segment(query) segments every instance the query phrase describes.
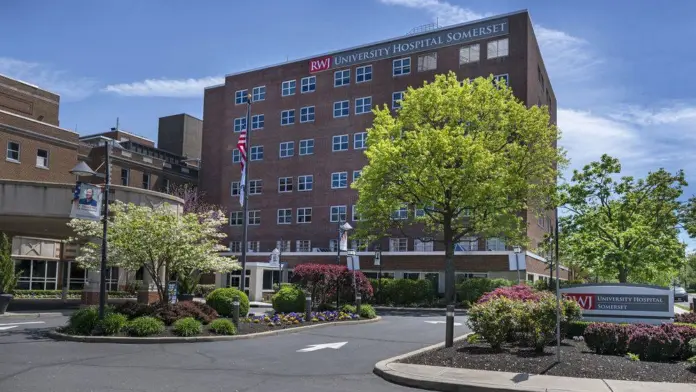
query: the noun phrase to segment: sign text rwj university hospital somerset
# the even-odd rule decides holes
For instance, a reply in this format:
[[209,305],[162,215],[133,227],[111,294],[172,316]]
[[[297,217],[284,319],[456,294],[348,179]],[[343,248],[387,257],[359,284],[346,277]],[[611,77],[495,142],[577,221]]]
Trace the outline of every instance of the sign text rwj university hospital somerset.
[[316,59],[310,60],[310,73],[318,72],[337,67],[344,67],[368,61],[378,60],[394,56],[405,55],[425,50],[434,49],[451,45],[459,44],[484,38],[508,34],[508,22],[506,18],[473,25],[461,26],[446,30],[437,31],[430,33],[387,43],[379,44]]

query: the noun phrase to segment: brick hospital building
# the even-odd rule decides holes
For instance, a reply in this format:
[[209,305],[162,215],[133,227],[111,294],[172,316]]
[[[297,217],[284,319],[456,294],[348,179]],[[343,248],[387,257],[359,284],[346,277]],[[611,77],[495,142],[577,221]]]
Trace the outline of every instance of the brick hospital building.
[[[397,111],[403,92],[410,86],[419,86],[436,75],[454,71],[460,79],[493,76],[507,81],[517,98],[529,105],[548,105],[554,124],[556,120],[556,101],[528,13],[523,11],[427,31],[275,65],[228,75],[224,84],[205,89],[201,186],[212,202],[220,204],[229,211],[230,252],[237,254],[241,251],[243,213],[239,204],[240,157],[236,145],[241,129],[250,126],[249,248],[247,283],[253,298],[270,291],[279,274],[266,263],[273,248],[282,250],[282,261],[289,269],[301,262],[335,263],[339,222],[345,220],[355,227],[354,207],[358,194],[350,186],[365,164],[366,132],[373,120],[372,108],[385,104]],[[518,263],[522,279],[537,280],[549,276],[548,265],[544,258],[529,251],[518,255],[501,238],[470,238],[456,245],[455,266],[459,277],[502,277],[516,280]],[[444,251],[435,244],[395,235],[383,238],[380,244],[382,273],[396,278],[429,279],[444,292]],[[526,213],[527,230],[533,247],[553,228],[553,211],[538,218],[533,210]],[[361,269],[368,275],[376,277],[378,269],[374,264],[374,245],[354,242],[349,246],[357,251]],[[218,285],[237,285],[240,274],[218,276]],[[246,124],[247,95],[251,97],[251,124]],[[562,278],[567,276],[567,269],[562,269]]]

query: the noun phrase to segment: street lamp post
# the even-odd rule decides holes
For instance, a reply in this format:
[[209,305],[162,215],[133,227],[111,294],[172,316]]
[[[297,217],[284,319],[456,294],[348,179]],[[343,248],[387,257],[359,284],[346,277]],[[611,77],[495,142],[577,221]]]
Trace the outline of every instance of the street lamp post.
[[[108,212],[110,185],[110,150],[111,144],[108,140],[104,142],[105,164],[105,182],[103,194],[103,217],[102,219],[103,225],[100,273],[99,308],[98,312],[100,320],[104,318],[106,299],[106,281],[107,259],[107,252]],[[97,174],[85,163],[80,161],[69,173],[78,176],[89,176]]]
[[355,271],[354,258],[356,254],[355,250],[352,249],[347,251],[347,256],[351,258],[352,280],[353,280],[354,302],[357,307],[358,302],[357,299],[358,296],[357,293],[357,287],[356,276]]
[[[337,257],[336,264],[340,265],[341,246],[344,234],[346,235],[346,251],[347,249],[347,231],[352,230],[352,226],[348,223],[344,221],[339,221],[338,232]],[[336,280],[336,310],[338,310],[340,300],[339,281],[340,276],[337,273]]]
[[519,255],[522,251],[520,246],[515,246],[514,245],[513,250],[515,254],[516,263],[517,277],[517,284],[519,285],[521,282],[520,272],[519,265]]
[[382,274],[381,253],[380,246],[378,243],[375,247],[374,264],[378,266],[379,266],[378,275],[378,298],[379,303],[381,303],[382,295],[381,291],[382,287],[381,286]]

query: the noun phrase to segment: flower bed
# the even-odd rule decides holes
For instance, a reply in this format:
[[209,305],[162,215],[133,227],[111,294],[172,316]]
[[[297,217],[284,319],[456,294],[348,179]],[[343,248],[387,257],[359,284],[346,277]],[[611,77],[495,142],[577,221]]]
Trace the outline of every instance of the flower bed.
[[119,336],[142,337],[164,337],[179,336],[183,337],[200,336],[241,335],[333,322],[348,322],[361,319],[357,314],[337,311],[312,312],[306,321],[304,313],[251,314],[241,319],[237,327],[233,326],[231,319],[219,317],[213,309],[203,304],[188,302],[172,305],[146,305],[131,303],[115,308],[109,308],[104,321],[99,321],[97,307],[86,308],[74,313],[65,327],[61,328],[59,332],[70,335],[83,336]]
[[470,309],[468,325],[475,333],[464,340],[458,341],[454,347],[430,351],[404,360],[408,363],[441,366],[574,377],[601,378],[622,380],[696,383],[696,326],[685,322],[694,321],[687,316],[677,319],[685,323],[655,325],[639,324],[584,323],[577,321],[581,315],[578,305],[570,300],[563,300],[561,306],[561,336],[575,336],[562,342],[562,362],[557,365],[555,353],[556,299],[551,293],[535,290],[526,286],[501,287],[485,295]]

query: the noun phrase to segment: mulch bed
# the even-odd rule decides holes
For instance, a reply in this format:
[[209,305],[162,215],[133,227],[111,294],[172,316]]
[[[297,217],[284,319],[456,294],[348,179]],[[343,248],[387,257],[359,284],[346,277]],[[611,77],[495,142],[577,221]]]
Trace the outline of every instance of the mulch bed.
[[453,347],[434,350],[400,361],[404,363],[497,371],[585,378],[684,383],[696,383],[696,370],[692,370],[687,362],[664,363],[660,362],[634,362],[625,357],[595,354],[588,349],[583,341],[563,340],[561,347],[561,363],[556,364],[556,346],[548,346],[543,353],[535,353],[533,349],[508,346],[504,346],[501,352],[496,352],[486,344],[470,344],[463,340],[455,343]]

